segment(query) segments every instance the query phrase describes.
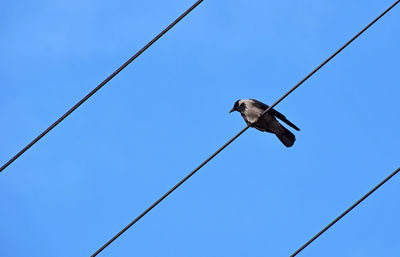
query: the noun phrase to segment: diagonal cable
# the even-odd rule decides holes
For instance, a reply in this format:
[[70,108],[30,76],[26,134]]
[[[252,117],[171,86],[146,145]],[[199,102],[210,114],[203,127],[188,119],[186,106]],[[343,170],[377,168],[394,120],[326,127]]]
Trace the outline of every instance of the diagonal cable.
[[380,187],[388,181],[400,171],[400,168],[399,168],[392,173],[376,186],[372,189],[355,203],[330,223],[313,237],[297,250],[289,257],[293,257],[297,255],[314,241],[331,227],[342,218],[351,211],[358,205],[373,193]]
[[125,68],[133,61],[149,48],[153,44],[165,34],[180,21],[188,14],[200,4],[204,0],[199,0],[195,3],[180,16],[154,38],[135,54],[109,76],[95,88],[77,103],[63,115],[44,131],[32,141],[16,154],[8,161],[4,165],[0,167],[0,173],[5,169],[31,147],[49,132],[87,100]]
[[[149,212],[175,190],[217,155],[235,140],[249,128],[249,125],[248,125],[227,142],[214,153],[204,161],[196,168],[185,177],[154,203],[139,215],[130,223],[119,232],[100,248],[90,257],[93,257],[97,255],[127,230]],[[260,118],[284,99],[308,79],[319,70],[339,53],[350,44],[364,32],[389,11],[396,5],[400,2],[400,0],[398,0],[364,28],[329,57],[310,73],[268,108],[265,110],[259,118]]]

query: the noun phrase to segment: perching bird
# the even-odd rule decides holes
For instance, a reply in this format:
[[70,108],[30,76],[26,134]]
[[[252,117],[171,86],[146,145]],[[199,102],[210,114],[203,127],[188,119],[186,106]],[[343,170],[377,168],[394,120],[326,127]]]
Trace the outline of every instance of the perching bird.
[[236,111],[240,112],[240,113],[248,125],[262,131],[270,132],[275,134],[278,138],[286,147],[290,147],[294,144],[295,140],[295,135],[292,133],[278,122],[277,118],[284,122],[296,130],[298,131],[301,130],[288,120],[287,120],[285,116],[273,109],[271,109],[262,117],[257,121],[257,120],[261,115],[269,106],[257,100],[253,99],[243,99],[235,102],[233,107],[230,112]]

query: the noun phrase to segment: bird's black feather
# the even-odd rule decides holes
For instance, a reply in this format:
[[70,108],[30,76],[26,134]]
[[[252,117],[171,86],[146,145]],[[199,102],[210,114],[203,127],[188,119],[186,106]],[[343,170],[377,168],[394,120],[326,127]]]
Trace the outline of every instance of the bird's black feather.
[[[272,109],[269,110],[269,112],[279,119],[284,122],[288,125],[294,129],[298,131],[300,131],[300,129],[286,118],[284,115],[272,108]],[[249,99],[252,100],[254,102],[255,106],[264,110],[265,110],[270,107],[268,105],[261,102],[255,99]]]
[[281,120],[290,126],[297,130],[299,130],[294,124],[287,120],[285,116],[272,108],[266,113],[261,118],[261,114],[270,107],[269,106],[255,99],[242,99],[235,102],[234,107],[229,112],[238,111],[248,125],[258,130],[265,132],[269,132],[275,134],[282,143],[287,147],[292,147],[296,139],[295,135],[282,125],[277,119],[277,118]]

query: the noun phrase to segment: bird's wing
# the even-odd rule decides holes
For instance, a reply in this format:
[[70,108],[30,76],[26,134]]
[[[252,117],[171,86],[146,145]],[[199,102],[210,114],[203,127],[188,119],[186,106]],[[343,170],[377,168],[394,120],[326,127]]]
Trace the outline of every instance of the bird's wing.
[[288,125],[294,129],[298,131],[300,131],[300,130],[297,126],[292,123],[282,114],[274,109],[271,109],[271,113],[282,121],[284,122]]
[[259,101],[255,99],[250,99],[254,104],[255,106],[263,110],[266,110],[269,106],[265,104],[264,103]]
[[[300,129],[295,125],[288,120],[284,115],[272,108],[272,109],[269,110],[269,112],[279,119],[284,122],[291,127],[298,131],[300,131]],[[256,106],[263,109],[264,110],[265,110],[270,107],[269,106],[255,99],[251,99]]]

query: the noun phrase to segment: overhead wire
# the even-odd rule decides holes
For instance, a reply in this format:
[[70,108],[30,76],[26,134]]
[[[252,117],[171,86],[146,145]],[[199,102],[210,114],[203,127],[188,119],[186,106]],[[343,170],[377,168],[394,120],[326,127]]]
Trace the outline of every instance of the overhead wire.
[[336,218],[324,228],[320,231],[303,245],[292,254],[291,253],[290,257],[293,257],[297,255],[303,250],[307,247],[315,240],[325,232],[337,222],[341,219],[363,201],[388,181],[400,171],[400,166],[398,169],[393,172],[381,182],[367,193],[351,206]]
[[[149,212],[169,195],[174,191],[217,155],[247,130],[250,126],[248,125],[244,128],[228,141],[221,147],[179,182],[161,197],[139,215],[131,222],[102,246],[93,254],[90,256],[92,257],[96,256],[132,226]],[[339,53],[349,45],[369,28],[400,2],[400,0],[398,0],[364,28],[324,61],[317,67],[293,87],[288,91],[280,98],[270,106],[260,115],[259,119],[288,96],[289,95],[307,80],[331,60]]]
[[96,87],[58,119],[39,135],[16,154],[3,165],[0,168],[0,173],[21,156],[25,152],[30,148],[48,133],[62,121],[67,117],[86,101],[100,89],[105,85],[132,62],[144,52],[159,39],[180,21],[188,14],[200,4],[204,0],[199,0],[196,2],[181,15],[156,36],[142,48],[137,52],[123,64]]

